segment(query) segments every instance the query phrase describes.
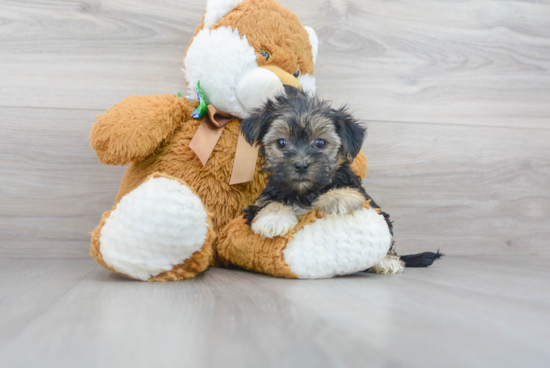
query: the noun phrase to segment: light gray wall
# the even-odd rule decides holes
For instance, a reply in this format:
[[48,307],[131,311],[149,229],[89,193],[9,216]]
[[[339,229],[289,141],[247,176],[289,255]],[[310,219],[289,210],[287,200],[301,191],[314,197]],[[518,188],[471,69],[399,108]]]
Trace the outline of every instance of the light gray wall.
[[[447,254],[549,254],[550,218],[550,8],[548,2],[503,1],[390,1],[360,0],[344,1],[284,0],[280,3],[297,12],[304,24],[316,28],[321,42],[317,68],[318,92],[338,105],[346,102],[370,128],[364,149],[370,161],[366,189],[395,220],[396,241],[402,253],[440,248]],[[87,139],[94,117],[129,95],[186,92],[180,64],[185,47],[202,17],[204,1],[177,0],[155,1],[0,1],[0,255],[39,257],[78,257],[88,255],[89,232],[98,224],[102,211],[110,210],[125,168],[100,165]]]

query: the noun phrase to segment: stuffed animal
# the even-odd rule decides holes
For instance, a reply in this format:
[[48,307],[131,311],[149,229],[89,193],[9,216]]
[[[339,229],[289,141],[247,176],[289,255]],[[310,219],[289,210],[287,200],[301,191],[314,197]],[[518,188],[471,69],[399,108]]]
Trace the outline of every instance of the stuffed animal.
[[[273,0],[208,0],[203,21],[189,44],[184,57],[185,78],[190,89],[189,99],[174,95],[132,96],[117,104],[97,119],[91,130],[91,144],[101,162],[113,165],[129,164],[112,209],[104,213],[100,223],[92,233],[91,254],[105,268],[133,279],[152,281],[177,280],[191,278],[213,266],[235,266],[280,277],[295,278],[323,278],[352,273],[370,268],[385,273],[402,271],[403,263],[396,255],[387,255],[392,243],[392,237],[383,216],[371,209],[367,201],[361,210],[342,215],[325,215],[316,210],[300,216],[297,225],[287,234],[269,239],[254,233],[246,223],[242,210],[254,203],[266,185],[266,174],[262,172],[256,148],[249,145],[239,131],[239,122],[289,84],[311,94],[315,93],[314,67],[318,51],[318,41],[314,30],[301,24],[297,16]],[[362,178],[366,176],[367,159],[360,152],[350,165],[353,172]]]

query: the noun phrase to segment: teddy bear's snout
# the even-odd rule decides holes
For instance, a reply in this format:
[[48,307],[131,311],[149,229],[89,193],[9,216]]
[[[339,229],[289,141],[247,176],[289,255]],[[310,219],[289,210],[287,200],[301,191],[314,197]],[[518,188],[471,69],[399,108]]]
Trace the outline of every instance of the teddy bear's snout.
[[263,66],[259,67],[262,68],[272,72],[273,73],[277,76],[283,85],[287,85],[292,86],[299,89],[302,89],[298,79],[289,73],[278,67],[273,65],[265,65],[267,66]]
[[243,75],[238,83],[236,90],[236,95],[239,102],[247,112],[259,107],[269,99],[279,93],[284,93],[284,85],[289,85],[302,90],[300,83],[297,78],[276,66],[268,65],[255,68],[249,71]]

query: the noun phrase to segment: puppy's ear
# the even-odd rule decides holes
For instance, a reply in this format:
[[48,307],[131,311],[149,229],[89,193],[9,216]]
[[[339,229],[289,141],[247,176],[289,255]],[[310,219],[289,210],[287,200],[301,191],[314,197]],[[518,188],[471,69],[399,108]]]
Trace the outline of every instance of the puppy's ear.
[[340,136],[342,144],[341,150],[348,161],[353,161],[360,151],[366,134],[366,128],[362,127],[357,120],[348,112],[345,106],[337,110],[333,110],[332,119],[336,127],[337,134]]
[[253,146],[256,145],[260,145],[271,124],[275,117],[275,108],[274,104],[270,99],[262,107],[252,111],[251,115],[242,121],[239,127],[241,132],[248,143]]

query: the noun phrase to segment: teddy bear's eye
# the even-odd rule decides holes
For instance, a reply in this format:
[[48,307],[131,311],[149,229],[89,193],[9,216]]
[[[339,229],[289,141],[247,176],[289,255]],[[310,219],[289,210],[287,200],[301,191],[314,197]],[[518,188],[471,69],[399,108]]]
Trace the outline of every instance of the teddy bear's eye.
[[271,55],[268,51],[264,50],[263,49],[260,53],[260,55],[262,55],[266,60],[267,62],[271,56]]
[[298,68],[294,73],[294,77],[297,78],[300,76],[300,71]]

